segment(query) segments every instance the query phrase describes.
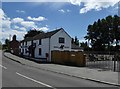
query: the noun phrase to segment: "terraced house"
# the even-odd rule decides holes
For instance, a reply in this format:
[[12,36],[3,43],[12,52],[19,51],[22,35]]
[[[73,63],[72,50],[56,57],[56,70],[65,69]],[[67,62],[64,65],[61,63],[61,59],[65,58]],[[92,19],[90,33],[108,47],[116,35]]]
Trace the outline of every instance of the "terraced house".
[[22,55],[27,56],[28,56],[38,59],[36,60],[41,59],[48,59],[46,60],[51,61],[51,51],[58,50],[62,51],[66,50],[67,51],[71,51],[72,47],[71,42],[72,39],[71,38],[68,34],[63,28],[62,28],[49,32],[45,33],[41,33],[33,37],[31,37],[27,38],[22,41],[21,40],[20,49],[22,51],[20,51]]

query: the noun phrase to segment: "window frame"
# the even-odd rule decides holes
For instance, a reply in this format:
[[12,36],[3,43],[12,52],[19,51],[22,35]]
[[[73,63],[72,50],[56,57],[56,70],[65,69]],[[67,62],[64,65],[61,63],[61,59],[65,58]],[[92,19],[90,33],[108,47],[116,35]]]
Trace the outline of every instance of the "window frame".
[[33,45],[33,39],[31,42],[31,45]]
[[26,40],[25,45],[27,45],[27,41]]
[[27,49],[25,49],[25,53],[27,53]]
[[24,53],[24,48],[22,48],[22,53]]
[[39,48],[39,55],[42,55],[42,50],[43,49]]
[[59,37],[58,41],[59,39],[59,43],[65,43],[65,38],[63,37]]
[[42,40],[40,38],[39,40],[39,45],[43,44],[42,43]]
[[22,42],[23,47],[24,46],[24,42]]

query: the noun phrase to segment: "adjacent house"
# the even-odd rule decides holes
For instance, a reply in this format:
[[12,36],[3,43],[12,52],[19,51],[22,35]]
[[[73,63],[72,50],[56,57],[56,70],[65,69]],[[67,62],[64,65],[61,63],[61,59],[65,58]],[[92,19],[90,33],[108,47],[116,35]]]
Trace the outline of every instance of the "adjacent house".
[[10,41],[9,45],[10,43],[10,49],[11,53],[16,54],[14,55],[19,55],[19,48],[20,42],[16,40],[16,35],[14,35],[12,39],[12,41]]
[[25,56],[29,56],[37,59],[47,59],[47,61],[51,61],[51,51],[58,50],[63,51],[67,50],[65,51],[71,51],[71,40],[72,40],[70,36],[68,34],[63,28],[62,28],[49,32],[45,33],[41,33],[33,37],[31,37],[27,38],[22,41],[21,40],[20,46],[21,54]]
[[71,47],[71,51],[83,51],[83,48],[78,45],[77,45],[73,43]]

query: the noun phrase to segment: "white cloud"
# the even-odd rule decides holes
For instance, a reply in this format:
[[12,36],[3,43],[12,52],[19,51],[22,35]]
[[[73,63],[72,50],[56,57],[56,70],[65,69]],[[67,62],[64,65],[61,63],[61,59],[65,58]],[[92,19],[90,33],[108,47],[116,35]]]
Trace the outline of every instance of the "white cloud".
[[6,29],[4,30],[9,30],[11,27],[11,21],[9,20],[2,20],[2,28]]
[[10,17],[9,19],[1,8],[0,11],[0,31],[4,30],[1,28],[4,28],[5,30],[9,30],[11,25]]
[[22,27],[18,29],[22,30],[20,31],[25,31],[26,33],[27,29],[23,27]]
[[14,29],[20,31],[26,31],[28,30],[24,27],[20,27],[16,25],[14,25]]
[[[5,39],[9,39],[9,35],[13,35],[11,36],[15,35],[13,34],[17,35],[18,39],[19,40],[23,39],[24,34],[27,32],[25,29],[21,28],[18,26],[16,26],[16,23],[21,23],[19,22],[25,21],[21,18],[17,18],[11,19],[8,17],[7,16],[1,8],[0,10],[0,26],[1,24],[0,29],[0,40],[3,44],[5,40]],[[14,28],[15,28],[17,29],[13,29],[12,26],[12,24]]]
[[104,8],[112,7],[120,1],[118,0],[106,0],[108,1],[100,0],[70,0],[71,4],[80,6],[81,4],[82,3],[83,3],[83,7],[80,9],[80,13],[87,13],[89,11],[94,10],[98,11],[103,9]]
[[47,27],[42,27],[37,29],[44,31],[48,31],[50,29]]
[[57,11],[64,13],[65,13],[65,10],[61,9]]
[[16,35],[18,39],[18,40],[22,40],[24,36],[27,32],[25,31],[19,31],[10,29],[10,30],[3,32],[2,33],[2,43],[4,43],[4,40],[9,38],[9,35],[14,36],[12,35]]
[[1,8],[0,10],[0,19],[4,19],[5,14],[3,10]]
[[15,25],[14,27],[16,30],[19,29],[19,26]]
[[21,10],[16,10],[17,13],[25,13],[25,11]]
[[12,23],[16,24],[16,23],[20,25],[21,25],[26,28],[33,27],[33,28],[37,27],[35,23],[36,22],[30,21],[26,21],[22,18],[16,17],[18,18],[13,18]]
[[68,9],[66,10],[62,9],[61,9],[57,11],[60,11],[58,12],[65,13],[70,12],[70,10]]
[[40,16],[37,18],[33,17],[33,18],[30,16],[27,17],[28,20],[37,21],[42,21],[46,20],[46,18],[41,16]]
[[72,12],[68,9],[65,11],[70,12]]
[[94,9],[94,10],[98,11],[102,9],[103,8],[107,8],[111,6],[114,6],[116,4],[112,2],[92,2],[92,0],[89,4],[89,2],[85,2],[84,6],[81,10],[80,8],[80,13],[85,13]]
[[71,4],[75,5],[79,5],[80,7],[82,0],[70,0]]
[[24,19],[18,17],[16,18],[15,18],[11,21],[14,23],[20,23],[24,21]]
[[30,21],[25,21],[21,22],[21,25],[27,28],[30,27],[31,27],[35,28],[36,26],[34,22]]
[[[8,16],[7,18],[7,16],[1,8],[0,10],[0,17],[1,15],[0,20],[1,18],[0,25],[1,25],[0,28],[0,39],[2,42],[3,44],[6,38],[7,40],[11,34],[12,37],[13,35],[17,35],[17,39],[20,40],[22,40],[24,36],[27,32],[27,30],[31,29],[32,28],[33,28],[44,31],[50,30],[49,29],[47,25],[45,27],[41,27],[37,26],[37,23],[33,21],[27,21],[22,18],[17,17],[15,18],[10,19]],[[31,18],[34,20],[40,19],[38,20],[43,20],[43,17],[42,19],[40,18]]]

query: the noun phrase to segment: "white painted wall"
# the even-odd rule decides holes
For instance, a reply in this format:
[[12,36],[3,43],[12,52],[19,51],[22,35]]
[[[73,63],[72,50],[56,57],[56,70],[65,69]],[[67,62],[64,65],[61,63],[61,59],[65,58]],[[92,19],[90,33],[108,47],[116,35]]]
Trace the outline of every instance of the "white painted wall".
[[[21,54],[22,52],[24,56],[25,54],[25,42],[23,42],[21,44]],[[24,45],[22,44],[24,43]]]
[[[60,51],[64,51],[64,50],[71,51],[71,41],[72,40],[71,37],[68,34],[66,34],[66,32],[63,30],[61,30],[55,34],[51,37],[51,40],[50,40],[50,54],[49,55],[50,55],[50,58],[49,59],[51,61],[51,51],[53,51],[53,50],[60,50]],[[59,37],[62,37],[65,38],[65,43],[59,43]],[[62,49],[59,48],[61,45],[64,45],[64,48]],[[57,46],[55,47],[55,46]],[[57,48],[56,48],[57,47]]]
[[[27,41],[27,47],[26,48],[28,52],[28,48],[31,44],[31,41]],[[28,53],[24,53],[28,56],[30,54]]]
[[[69,50],[70,52],[71,48],[71,37],[67,35],[69,34],[65,34],[67,33],[63,30],[61,30],[55,34],[51,37],[50,45],[52,45],[50,47],[51,51],[54,50],[61,50],[59,51]],[[65,38],[65,43],[59,43],[59,37],[61,37]],[[59,48],[61,45],[64,45],[64,48],[62,49]],[[58,48],[56,48],[57,46]],[[55,46],[56,46],[56,47],[55,48]]]
[[22,50],[24,50],[23,56],[24,55],[28,56],[29,54],[28,52],[27,54],[25,50],[27,49],[28,51],[28,47],[31,45],[31,41],[27,41],[27,46],[25,41],[23,46],[23,43],[21,43],[21,47],[23,47],[21,49],[21,54],[23,51]]
[[[38,58],[46,58],[46,53],[49,53],[49,38],[44,38],[46,39],[41,39],[41,45],[39,45],[39,40],[35,40],[34,42],[36,43],[35,53],[35,57]],[[41,48],[41,55],[39,55],[39,48]]]

